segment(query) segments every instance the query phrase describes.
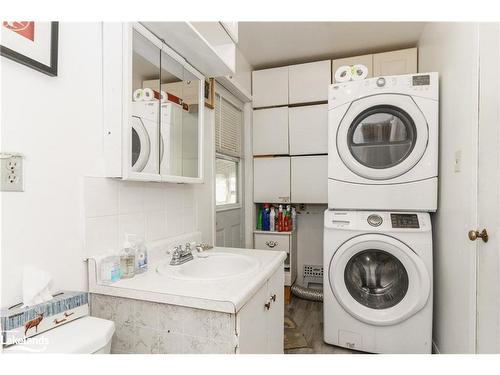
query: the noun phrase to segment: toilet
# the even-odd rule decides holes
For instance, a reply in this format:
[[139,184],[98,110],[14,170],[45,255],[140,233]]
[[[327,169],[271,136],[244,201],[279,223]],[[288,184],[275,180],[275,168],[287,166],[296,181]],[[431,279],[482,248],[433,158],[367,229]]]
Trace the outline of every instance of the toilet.
[[112,336],[115,331],[115,325],[113,321],[103,319],[89,316],[85,316],[53,329],[27,339],[25,342],[8,347],[3,350],[3,354],[18,353],[26,354],[29,353],[56,353],[79,354],[110,354]]

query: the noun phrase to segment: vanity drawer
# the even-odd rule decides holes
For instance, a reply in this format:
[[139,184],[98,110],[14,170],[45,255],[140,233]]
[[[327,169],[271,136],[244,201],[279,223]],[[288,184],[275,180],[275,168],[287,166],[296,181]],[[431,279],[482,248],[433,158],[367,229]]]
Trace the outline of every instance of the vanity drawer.
[[283,251],[287,253],[290,253],[291,243],[290,245],[291,235],[288,233],[281,233],[254,233],[254,248],[257,249],[264,250]]

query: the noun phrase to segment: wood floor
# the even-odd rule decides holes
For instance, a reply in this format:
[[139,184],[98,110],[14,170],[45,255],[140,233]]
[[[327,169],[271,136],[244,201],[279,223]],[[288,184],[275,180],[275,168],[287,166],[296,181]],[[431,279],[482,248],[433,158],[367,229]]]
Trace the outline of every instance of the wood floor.
[[308,344],[308,348],[293,349],[284,351],[287,354],[353,354],[358,352],[347,349],[326,344],[323,340],[323,303],[304,300],[297,297],[293,296],[290,304],[285,305],[285,314],[295,322],[302,332]]

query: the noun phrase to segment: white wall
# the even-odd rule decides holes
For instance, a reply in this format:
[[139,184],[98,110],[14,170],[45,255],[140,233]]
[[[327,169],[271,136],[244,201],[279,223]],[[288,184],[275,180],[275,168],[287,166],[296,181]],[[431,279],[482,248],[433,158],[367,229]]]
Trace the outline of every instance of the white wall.
[[[438,211],[433,217],[434,249],[434,342],[441,353],[469,353],[475,351],[475,244],[467,239],[467,231],[476,226],[477,204],[477,156],[478,98],[478,26],[474,23],[427,23],[419,42],[419,72],[436,71],[440,73],[440,101],[439,188]],[[455,156],[461,152],[461,166],[459,171],[455,167]]]
[[[31,264],[49,271],[54,278],[53,289],[85,290],[87,286],[84,259],[86,241],[90,251],[120,243],[121,233],[127,226],[144,230],[146,237],[153,238],[163,234],[168,235],[182,231],[192,228],[190,218],[194,215],[197,228],[203,231],[204,241],[213,242],[213,212],[209,211],[212,199],[211,170],[206,171],[207,183],[200,186],[160,186],[154,183],[133,183],[86,177],[100,177],[104,176],[101,94],[101,23],[60,23],[59,40],[59,72],[57,77],[50,77],[1,57],[2,96],[1,101],[1,151],[20,152],[25,155],[25,193],[1,193],[2,205],[1,250],[1,307],[20,302],[22,269],[25,264]],[[206,111],[208,118],[204,126],[208,137],[212,135],[213,111]],[[214,151],[210,144],[205,147],[205,152]],[[86,189],[88,198],[86,203],[83,195]],[[103,237],[95,238],[99,230]]]

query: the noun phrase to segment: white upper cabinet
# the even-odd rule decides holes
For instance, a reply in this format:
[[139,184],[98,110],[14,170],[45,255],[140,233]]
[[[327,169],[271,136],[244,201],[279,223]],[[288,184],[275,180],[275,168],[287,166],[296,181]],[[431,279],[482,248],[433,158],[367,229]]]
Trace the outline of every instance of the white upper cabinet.
[[104,153],[107,176],[120,178],[128,180],[197,183],[203,182],[202,143],[204,104],[203,92],[205,77],[139,23],[104,23],[103,28],[103,113],[104,125]]
[[321,61],[289,66],[289,79],[288,88],[289,104],[307,103],[328,100],[328,85],[331,84],[331,60]]
[[252,73],[252,90],[253,106],[254,108],[287,105],[288,103],[288,67],[279,67],[281,68],[276,68],[254,71]]
[[290,157],[272,157],[262,158],[254,158],[254,203],[290,203]]
[[373,76],[392,75],[397,75],[417,73],[417,48],[412,48],[401,50],[375,54],[373,56]]
[[296,155],[319,154],[328,153],[328,104],[320,104],[317,105],[293,107],[289,108],[288,120],[289,124],[289,133],[290,155]]
[[291,157],[291,200],[295,203],[315,203],[319,204],[328,202],[328,155],[321,155],[319,156],[309,156]]
[[278,155],[283,154],[285,155],[289,153],[288,130],[288,107],[279,107],[275,108],[259,109],[253,111],[253,155]]
[[366,55],[344,58],[336,59],[332,60],[332,81],[335,81],[335,73],[339,67],[344,66],[351,66],[359,64],[366,66],[368,70],[368,74],[367,78],[373,77],[373,55],[370,54]]

